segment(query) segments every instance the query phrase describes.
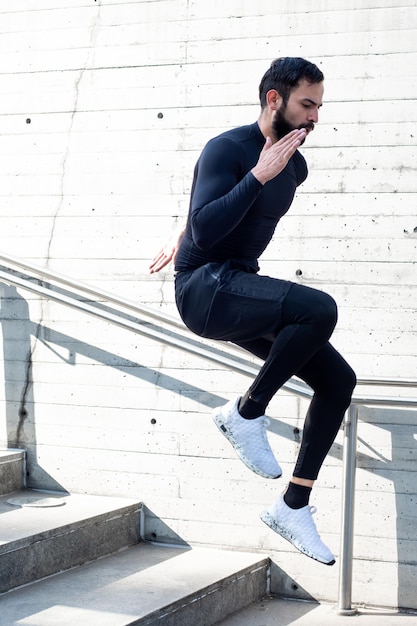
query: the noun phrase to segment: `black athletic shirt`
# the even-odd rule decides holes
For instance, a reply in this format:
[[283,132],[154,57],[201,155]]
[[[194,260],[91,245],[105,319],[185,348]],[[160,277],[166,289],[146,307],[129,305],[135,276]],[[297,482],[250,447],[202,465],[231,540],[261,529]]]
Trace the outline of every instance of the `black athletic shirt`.
[[212,139],[206,144],[195,167],[188,218],[184,237],[177,255],[175,271],[195,269],[209,262],[223,262],[229,259],[238,259],[257,269],[257,259],[269,244],[279,220],[288,210],[292,202],[296,188],[307,178],[307,166],[304,158],[297,150],[284,170],[275,178],[263,185],[254,177],[250,170],[256,165],[265,141],[258,124],[254,123],[228,131]]

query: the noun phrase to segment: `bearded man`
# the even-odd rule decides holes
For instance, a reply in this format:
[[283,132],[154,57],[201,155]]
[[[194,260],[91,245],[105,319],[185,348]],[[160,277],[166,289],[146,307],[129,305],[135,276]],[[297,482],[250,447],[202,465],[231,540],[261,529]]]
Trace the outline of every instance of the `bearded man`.
[[269,402],[286,381],[295,375],[307,383],[314,392],[305,420],[299,453],[287,489],[260,514],[263,521],[307,556],[327,565],[335,564],[334,555],[321,539],[316,529],[309,500],[313,485],[339,429],[356,383],[355,373],[329,342],[337,320],[337,307],[332,297],[321,291],[288,281],[259,274],[258,260],[271,240],[280,218],[289,210],[297,188],[308,176],[306,161],[298,149],[315,128],[323,98],[323,74],[317,66],[303,58],[285,57],[274,60],[262,79],[259,88],[261,110],[257,122],[222,133],[208,142],[196,164],[186,227],[169,246],[162,249],[150,264],[151,273],[157,271],[175,259],[175,291],[177,307],[186,326],[199,336],[233,342],[262,359],[264,363],[249,388],[213,412],[214,422],[249,469],[265,478],[276,479],[283,473],[267,438],[265,413]]

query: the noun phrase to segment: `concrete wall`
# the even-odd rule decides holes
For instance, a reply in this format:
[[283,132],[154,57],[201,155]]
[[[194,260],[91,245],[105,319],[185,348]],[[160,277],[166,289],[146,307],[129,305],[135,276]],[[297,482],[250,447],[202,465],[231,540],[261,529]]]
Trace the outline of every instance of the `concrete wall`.
[[[0,251],[29,260],[130,299],[174,313],[171,269],[150,278],[146,266],[164,238],[186,214],[193,165],[206,139],[224,129],[257,119],[257,88],[260,77],[276,55],[302,55],[317,63],[326,75],[326,94],[319,125],[303,150],[311,171],[261,264],[262,271],[324,289],[338,300],[341,318],[333,340],[362,377],[414,378],[416,369],[415,308],[417,222],[415,160],[417,9],[407,0],[274,1],[129,0],[2,0],[0,7],[0,185],[1,207]],[[148,506],[147,537],[267,551],[275,561],[273,587],[290,594],[334,600],[337,596],[338,568],[325,568],[302,557],[260,523],[257,515],[290,478],[307,403],[282,392],[271,402],[271,440],[284,469],[284,482],[268,482],[251,475],[235,458],[210,421],[210,409],[248,386],[248,379],[188,355],[1,284],[2,350],[2,442],[29,449],[28,485],[138,497]],[[353,597],[354,602],[417,608],[416,439],[415,412],[364,409],[361,413]],[[341,492],[341,440],[339,436],[320,475],[315,496],[322,536],[338,554]]]

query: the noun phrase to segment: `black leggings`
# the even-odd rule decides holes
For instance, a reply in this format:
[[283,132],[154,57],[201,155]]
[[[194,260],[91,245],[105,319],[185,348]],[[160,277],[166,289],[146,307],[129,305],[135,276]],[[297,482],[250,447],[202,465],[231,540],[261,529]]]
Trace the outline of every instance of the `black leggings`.
[[343,358],[328,342],[337,321],[337,308],[333,299],[323,292],[300,285],[241,271],[228,267],[211,264],[187,276],[179,276],[176,282],[177,305],[186,325],[200,335],[232,341],[265,361],[249,390],[250,397],[266,408],[273,396],[291,376],[296,375],[307,383],[313,390],[314,394],[306,417],[300,450],[293,475],[300,478],[315,480],[339,429],[356,383],[355,374]]

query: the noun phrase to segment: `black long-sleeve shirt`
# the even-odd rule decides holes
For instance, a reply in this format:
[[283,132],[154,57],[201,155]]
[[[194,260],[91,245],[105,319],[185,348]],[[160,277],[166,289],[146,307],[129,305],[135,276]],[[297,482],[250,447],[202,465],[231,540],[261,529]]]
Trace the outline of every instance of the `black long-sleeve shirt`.
[[254,123],[228,131],[210,140],[203,150],[195,168],[187,223],[184,237],[177,255],[175,270],[180,271],[196,268],[209,262],[223,262],[229,259],[245,260],[252,266],[257,266],[257,260],[270,242],[280,218],[287,212],[292,202],[296,189],[307,177],[307,166],[304,158],[298,151],[292,156],[284,171],[263,186],[250,171],[256,164],[265,141],[258,124]]

